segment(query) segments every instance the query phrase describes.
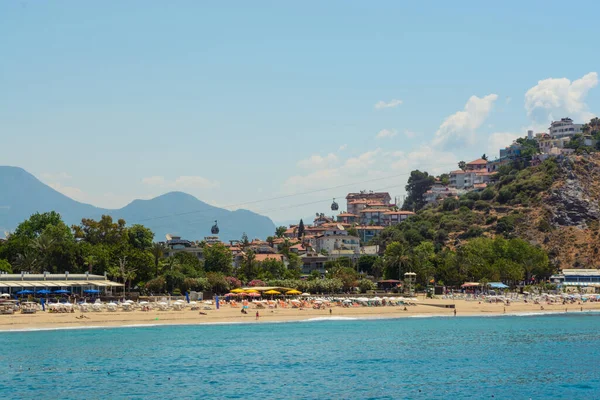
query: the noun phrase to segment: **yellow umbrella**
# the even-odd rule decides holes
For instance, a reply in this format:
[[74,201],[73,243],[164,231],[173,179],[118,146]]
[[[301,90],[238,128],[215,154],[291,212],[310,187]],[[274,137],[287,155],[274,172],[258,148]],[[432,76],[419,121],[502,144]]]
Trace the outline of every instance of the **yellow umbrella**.
[[259,293],[259,291],[255,289],[249,289],[244,291],[246,292],[244,293]]
[[286,295],[300,295],[301,293],[300,291],[296,290],[290,290],[286,292]]
[[244,291],[243,289],[237,288],[230,291],[233,293],[243,293]]
[[271,295],[277,295],[282,294],[278,291],[274,290],[271,290],[264,292],[264,294]]

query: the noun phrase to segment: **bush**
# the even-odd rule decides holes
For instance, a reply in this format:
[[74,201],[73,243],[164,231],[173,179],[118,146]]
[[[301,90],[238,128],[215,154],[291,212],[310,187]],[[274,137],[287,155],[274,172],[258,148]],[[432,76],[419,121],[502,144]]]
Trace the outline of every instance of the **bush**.
[[472,211],[473,208],[475,203],[474,200],[466,199],[459,201],[460,208],[465,207]]
[[459,205],[459,203],[456,199],[452,198],[445,198],[442,205],[442,209],[445,211],[452,211],[457,209]]
[[487,201],[491,200],[495,197],[495,193],[493,189],[489,188],[487,188],[481,193],[480,198],[482,200],[487,200]]
[[511,188],[509,187],[503,187],[499,192],[496,199],[499,203],[503,203],[503,204],[513,199],[514,195],[515,195]]
[[485,224],[488,225],[492,224],[497,221],[497,217],[495,216],[491,216],[486,219]]
[[479,193],[475,191],[471,191],[464,195],[464,198],[475,201],[480,200],[480,195]]
[[375,290],[377,287],[375,283],[370,280],[366,279],[360,279],[358,283],[358,289],[359,287],[361,293],[365,293],[370,290]]
[[486,211],[490,209],[490,206],[488,202],[481,200],[475,202],[474,208],[481,211]]
[[467,239],[482,236],[484,230],[479,227],[472,227],[466,232],[462,233],[459,237],[461,239]]

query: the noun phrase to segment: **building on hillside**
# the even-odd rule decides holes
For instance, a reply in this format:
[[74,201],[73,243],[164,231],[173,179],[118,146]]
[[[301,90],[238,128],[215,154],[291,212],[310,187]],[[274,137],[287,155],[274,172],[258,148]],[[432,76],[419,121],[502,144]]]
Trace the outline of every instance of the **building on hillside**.
[[522,145],[514,141],[511,145],[504,148],[505,149],[500,149],[499,153],[500,155],[500,159],[512,159],[519,158],[521,155]]
[[487,171],[490,172],[498,172],[501,166],[508,165],[511,163],[511,160],[507,158],[500,158],[492,161],[488,161],[487,166]]
[[317,214],[313,222],[313,226],[316,227],[318,227],[324,224],[335,222],[333,218],[326,216],[322,213],[318,214]]
[[390,211],[390,207],[369,207],[360,211],[360,217],[359,221],[361,225],[383,225],[384,215],[385,213]]
[[361,225],[356,227],[357,232],[360,239],[363,243],[368,243],[372,239],[379,235],[384,228],[383,226],[377,226]]
[[310,274],[314,271],[316,271],[322,275],[325,275],[325,264],[328,260],[328,257],[314,252],[308,252],[308,253],[301,255],[300,258],[302,262],[302,274],[306,275]]
[[290,225],[288,229],[284,232],[283,236],[290,239],[297,238],[297,233],[298,225]]
[[378,245],[364,245],[366,246],[362,246],[360,251],[361,255],[378,255],[380,250],[380,246]]
[[312,251],[312,247],[301,243],[299,243],[290,247],[290,252],[291,252],[298,255],[306,254],[308,252]]
[[410,217],[416,214],[410,211],[398,210],[391,210],[383,213],[382,226],[391,226],[396,225]]
[[466,171],[482,171],[487,169],[487,160],[483,159],[477,159],[466,164]]
[[450,186],[459,190],[470,190],[487,186],[490,181],[492,176],[496,172],[488,172],[487,167],[487,161],[486,164],[483,168],[474,170],[465,170],[467,171],[458,170],[450,172]]
[[549,129],[549,134],[554,138],[571,137],[577,134],[581,134],[582,130],[583,124],[574,124],[572,118],[563,118],[559,121],[553,121]]
[[178,253],[184,252],[193,255],[199,259],[203,259],[203,249],[195,244],[195,243],[188,240],[181,239],[181,237],[168,234],[166,236],[166,242],[162,243],[165,245],[164,257],[170,257]]
[[344,212],[337,215],[337,222],[345,224],[351,224],[358,223],[358,216],[354,214],[346,212]]
[[447,186],[440,183],[435,183],[431,188],[431,189],[426,192],[423,197],[425,202],[428,204],[436,203],[442,201],[446,198],[449,198],[459,196],[464,192],[459,190],[454,187]]
[[541,134],[540,136],[536,135],[536,141],[538,142],[538,146],[541,153],[544,154],[560,153],[561,152],[553,149],[563,149],[567,143],[572,139],[568,136],[554,137],[548,134]]
[[386,192],[361,191],[357,193],[350,193],[346,196],[347,206],[347,212],[358,216],[361,210],[368,206],[382,206],[387,207],[391,205],[391,196]]
[[352,264],[356,264],[361,255],[360,252],[357,252],[352,250],[344,249],[339,249],[341,250],[336,250],[332,253],[328,254],[327,259],[328,257],[328,261],[333,261],[337,260],[341,258],[347,258],[351,260]]
[[360,250],[360,241],[358,237],[352,236],[347,234],[347,231],[346,234],[324,235],[316,237],[315,240],[316,243],[315,250],[320,253],[320,252],[325,251],[330,254],[339,250],[350,250],[358,254]]

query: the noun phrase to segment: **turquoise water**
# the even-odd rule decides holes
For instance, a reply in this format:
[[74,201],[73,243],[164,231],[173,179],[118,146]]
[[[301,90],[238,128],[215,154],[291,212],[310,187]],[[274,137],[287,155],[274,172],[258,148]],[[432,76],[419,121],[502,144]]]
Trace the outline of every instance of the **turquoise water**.
[[600,315],[589,314],[517,317],[414,318],[390,320],[338,320],[271,324],[171,326],[135,328],[63,330],[0,333],[0,398],[11,399],[50,398],[122,399],[210,398],[367,399],[491,398],[500,399],[591,399],[600,397]]

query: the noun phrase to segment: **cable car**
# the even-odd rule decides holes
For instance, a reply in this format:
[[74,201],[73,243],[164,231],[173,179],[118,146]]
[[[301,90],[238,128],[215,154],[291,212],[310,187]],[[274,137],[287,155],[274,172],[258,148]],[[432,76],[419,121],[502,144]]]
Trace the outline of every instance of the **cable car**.
[[335,202],[335,198],[334,197],[333,202],[331,206],[331,210],[333,211],[337,211],[339,208],[338,204]]
[[219,228],[217,224],[217,220],[215,220],[215,224],[211,227],[211,233],[215,235],[218,234],[219,234]]

